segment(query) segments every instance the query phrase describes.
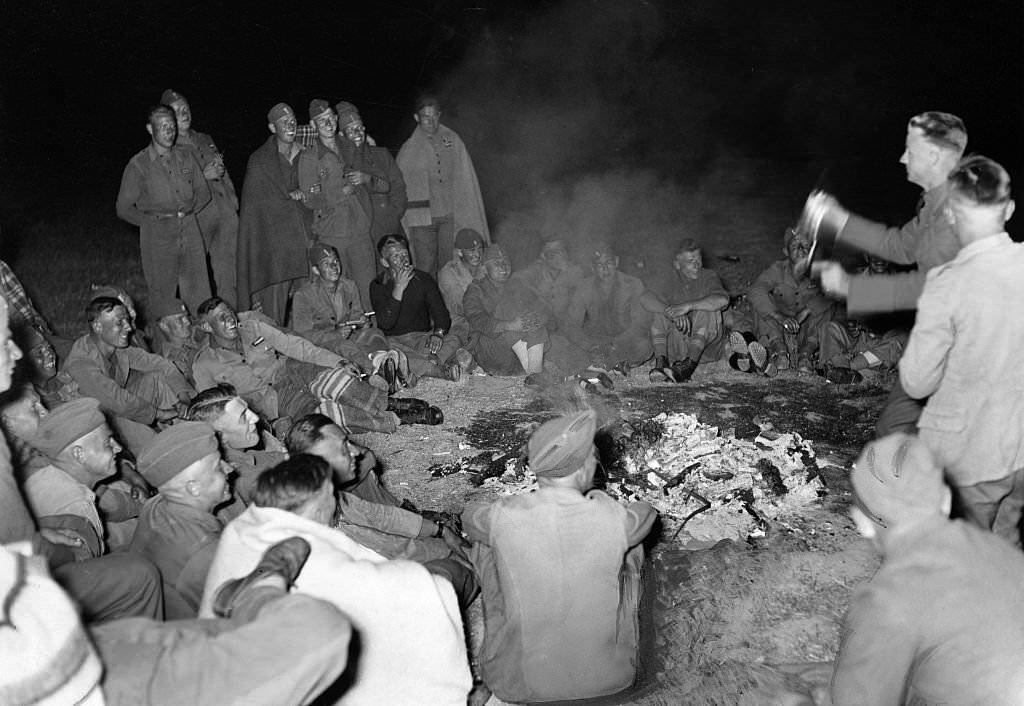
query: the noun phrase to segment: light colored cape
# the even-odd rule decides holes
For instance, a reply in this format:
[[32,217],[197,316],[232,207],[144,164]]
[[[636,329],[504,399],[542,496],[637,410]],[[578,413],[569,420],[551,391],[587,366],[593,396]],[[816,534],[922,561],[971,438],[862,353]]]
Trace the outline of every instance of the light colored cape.
[[208,575],[199,617],[213,617],[211,606],[216,589],[225,581],[250,573],[268,547],[288,537],[303,536],[313,549],[292,590],[333,603],[350,619],[360,645],[353,683],[338,703],[375,705],[382,704],[464,705],[472,685],[462,623],[454,590],[448,580],[428,573],[424,567],[411,561],[389,561],[336,530],[282,510],[252,506],[226,527]]

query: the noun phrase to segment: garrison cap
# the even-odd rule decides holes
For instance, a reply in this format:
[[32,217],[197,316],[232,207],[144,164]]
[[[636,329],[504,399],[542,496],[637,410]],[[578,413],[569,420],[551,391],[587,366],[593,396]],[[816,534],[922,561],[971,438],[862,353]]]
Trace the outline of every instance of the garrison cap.
[[90,397],[83,397],[57,406],[47,415],[40,420],[36,434],[32,440],[32,445],[51,459],[55,459],[66,447],[106,423],[98,401]]
[[542,425],[532,434],[528,443],[528,453],[530,469],[538,476],[559,477],[567,476],[579,469],[588,456],[593,453],[596,428],[596,414],[592,409],[574,414],[563,416],[547,422]]
[[218,451],[218,443],[213,427],[204,422],[180,422],[159,433],[147,444],[138,457],[138,470],[151,485],[158,488],[176,476],[187,467],[210,454]]
[[943,500],[944,483],[942,470],[924,443],[918,437],[900,433],[895,433],[866,444],[850,473],[856,504],[872,520],[883,527],[890,527],[901,520],[937,513]]

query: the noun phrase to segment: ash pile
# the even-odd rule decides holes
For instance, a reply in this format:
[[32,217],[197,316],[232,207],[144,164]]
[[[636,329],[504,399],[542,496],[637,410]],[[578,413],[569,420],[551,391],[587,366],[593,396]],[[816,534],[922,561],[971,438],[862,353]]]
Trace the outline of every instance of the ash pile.
[[[652,419],[623,421],[602,429],[597,439],[604,467],[603,477],[599,468],[596,485],[622,502],[647,501],[660,512],[665,537],[685,547],[704,547],[724,539],[739,540],[763,537],[770,523],[786,524],[786,518],[800,517],[802,510],[827,493],[818,470],[813,446],[796,433],[778,433],[766,423],[752,439],[737,438],[735,431],[702,424],[695,416],[683,413],[663,413]],[[483,481],[505,495],[529,492],[536,488],[536,479],[528,469],[510,460],[504,474]]]

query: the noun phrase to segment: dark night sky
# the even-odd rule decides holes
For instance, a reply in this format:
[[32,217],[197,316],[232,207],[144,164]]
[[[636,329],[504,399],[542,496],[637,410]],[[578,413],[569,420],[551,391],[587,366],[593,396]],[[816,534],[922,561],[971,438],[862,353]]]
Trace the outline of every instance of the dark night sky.
[[395,151],[412,128],[410,103],[419,88],[434,85],[446,103],[445,121],[461,133],[475,158],[492,220],[499,229],[522,208],[534,207],[565,184],[586,177],[610,191],[642,180],[660,194],[776,194],[798,207],[809,189],[822,184],[846,202],[875,216],[908,217],[917,193],[897,163],[908,116],[936,108],[962,115],[970,133],[970,149],[996,158],[1016,175],[1024,165],[1021,133],[1024,126],[1024,1],[1010,0],[964,3],[955,11],[935,2],[752,2],[736,0],[567,1],[455,0],[367,3],[308,3],[300,16],[297,3],[95,2],[39,0],[4,6],[0,35],[0,217],[16,218],[54,204],[108,203],[110,220],[122,166],[146,141],[144,113],[167,86],[189,97],[196,127],[215,136],[238,183],[248,155],[267,137],[265,111],[278,100],[289,101],[304,120],[310,98],[347,99],[360,106],[370,133]]

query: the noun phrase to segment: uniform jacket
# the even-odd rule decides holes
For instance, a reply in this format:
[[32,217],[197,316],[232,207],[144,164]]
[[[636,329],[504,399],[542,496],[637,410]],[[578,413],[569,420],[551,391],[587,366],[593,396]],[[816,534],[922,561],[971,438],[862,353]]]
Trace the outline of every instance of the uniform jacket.
[[775,262],[759,275],[748,291],[747,297],[753,309],[763,317],[774,314],[786,317],[797,317],[805,308],[809,309],[812,317],[833,308],[834,302],[823,294],[817,282],[807,277],[797,280],[794,276],[788,259],[783,259]]
[[928,444],[957,486],[1004,478],[1024,466],[1024,373],[1019,356],[1024,348],[1024,328],[1007,315],[1024,311],[1024,246],[1013,243],[1005,233],[979,240],[962,249],[952,261],[931,269],[919,302],[915,324],[899,367],[901,384],[912,398],[929,399],[918,423],[922,440]]
[[291,328],[301,335],[309,332],[332,331],[340,324],[357,319],[362,316],[363,310],[356,285],[353,280],[343,277],[339,280],[337,288],[333,290],[319,277],[312,277],[293,294]]
[[924,193],[921,207],[915,218],[899,228],[889,227],[852,215],[838,237],[845,244],[895,263],[907,265],[917,264],[917,271],[868,276],[862,274],[852,276],[846,303],[848,313],[853,314],[914,309],[923,288],[927,271],[951,260],[960,248],[958,240],[944,213],[949,193],[946,182]]
[[[304,203],[305,207],[313,211],[313,232],[321,238],[341,240],[369,239],[372,208],[368,192],[364,189],[355,187],[350,194],[344,191],[349,186],[345,174],[347,167],[342,158],[318,140],[314,146],[304,151],[298,156],[299,185],[308,195]],[[313,186],[319,186],[319,193],[310,193]],[[344,138],[337,138],[340,145]]]
[[370,174],[372,178],[371,183],[358,187],[369,197],[371,222],[370,233],[374,243],[383,235],[402,232],[400,220],[406,209],[407,199],[405,182],[402,173],[390,152],[384,147],[372,146],[365,142],[359,147],[339,134],[337,138],[346,167]]

